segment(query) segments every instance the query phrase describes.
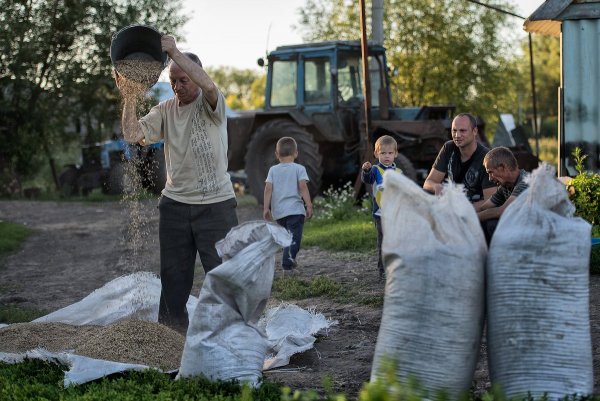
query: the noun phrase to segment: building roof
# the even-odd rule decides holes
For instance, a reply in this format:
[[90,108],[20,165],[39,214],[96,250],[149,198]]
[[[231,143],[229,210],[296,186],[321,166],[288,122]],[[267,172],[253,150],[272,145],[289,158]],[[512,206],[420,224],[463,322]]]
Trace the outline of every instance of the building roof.
[[600,19],[600,1],[596,0],[547,0],[542,4],[524,21],[524,30],[528,32],[554,36],[560,36],[562,21],[572,19]]

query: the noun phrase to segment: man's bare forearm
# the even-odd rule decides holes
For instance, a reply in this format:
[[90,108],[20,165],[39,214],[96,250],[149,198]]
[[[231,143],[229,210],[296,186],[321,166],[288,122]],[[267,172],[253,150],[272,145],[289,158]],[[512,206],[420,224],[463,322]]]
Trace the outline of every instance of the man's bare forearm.
[[139,143],[144,137],[140,124],[137,118],[136,107],[136,101],[126,99],[123,104],[122,121],[122,130],[124,138],[128,143]]

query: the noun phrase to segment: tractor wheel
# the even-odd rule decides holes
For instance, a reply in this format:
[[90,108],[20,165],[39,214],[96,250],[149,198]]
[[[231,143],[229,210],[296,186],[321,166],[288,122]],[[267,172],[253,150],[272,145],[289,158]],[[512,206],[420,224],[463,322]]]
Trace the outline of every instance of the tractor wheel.
[[403,174],[412,180],[416,182],[417,178],[417,174],[415,169],[412,163],[407,157],[402,154],[398,153],[398,154],[394,161],[397,167],[402,170]]
[[79,173],[78,169],[74,166],[69,166],[66,170],[61,173],[59,177],[59,185],[60,191],[62,196],[67,197],[78,195],[79,191],[78,184],[77,185]]
[[161,193],[165,186],[167,178],[164,152],[164,148],[154,149],[154,151],[148,159],[147,165],[147,169],[145,172],[147,175],[148,190],[157,195]]
[[245,170],[250,191],[261,205],[263,202],[265,181],[270,167],[278,162],[275,156],[276,143],[281,137],[288,136],[294,138],[298,146],[298,157],[295,161],[306,168],[309,179],[308,187],[312,198],[317,195],[321,185],[321,178],[323,173],[322,158],[319,152],[319,147],[310,133],[292,121],[283,119],[277,119],[268,122],[259,127],[254,134],[248,146],[245,158]]

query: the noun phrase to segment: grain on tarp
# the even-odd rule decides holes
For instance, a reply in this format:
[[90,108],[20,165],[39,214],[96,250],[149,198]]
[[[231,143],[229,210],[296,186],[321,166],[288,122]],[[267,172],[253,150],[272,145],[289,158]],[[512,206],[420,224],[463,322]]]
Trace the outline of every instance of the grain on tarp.
[[87,325],[77,326],[60,323],[16,323],[0,329],[0,352],[20,353],[37,348],[44,348],[52,352],[69,351],[82,356],[118,362],[142,364],[167,370],[179,367],[185,339],[181,334],[159,323],[137,320],[123,320],[107,326],[99,326]]

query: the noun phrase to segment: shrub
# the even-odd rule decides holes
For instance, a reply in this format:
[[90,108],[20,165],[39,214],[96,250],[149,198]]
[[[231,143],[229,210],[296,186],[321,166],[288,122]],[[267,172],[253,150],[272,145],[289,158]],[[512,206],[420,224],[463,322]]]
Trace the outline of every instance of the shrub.
[[573,155],[575,161],[575,165],[578,175],[571,179],[567,187],[570,199],[576,207],[576,215],[586,220],[594,226],[600,225],[600,174],[584,171],[583,162],[587,156],[581,154],[581,148],[575,148]]
[[[578,175],[569,181],[567,185],[567,189],[569,193],[569,197],[575,206],[576,210],[575,214],[592,224],[592,236],[596,237],[600,235],[600,174],[585,171],[583,162],[587,156],[581,153],[581,149],[577,147],[572,153]],[[592,248],[590,260],[590,272],[596,274],[600,274],[600,245],[597,245]]]
[[368,216],[368,210],[363,207],[355,206],[362,203],[360,199],[358,202],[355,198],[352,184],[349,182],[340,188],[335,188],[331,187],[324,192],[323,197],[315,200],[315,220],[320,221],[342,221],[352,217],[355,217],[357,213]]

